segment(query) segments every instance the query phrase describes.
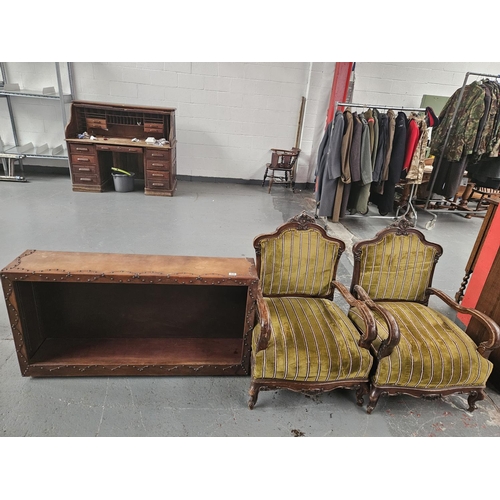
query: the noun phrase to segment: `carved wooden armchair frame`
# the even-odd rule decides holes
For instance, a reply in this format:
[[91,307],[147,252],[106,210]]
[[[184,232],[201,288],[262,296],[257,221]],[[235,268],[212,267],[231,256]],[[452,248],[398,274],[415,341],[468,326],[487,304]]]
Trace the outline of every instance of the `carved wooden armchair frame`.
[[[249,408],[253,409],[260,390],[285,389],[309,394],[326,392],[339,388],[348,388],[356,390],[356,398],[358,406],[363,404],[363,395],[369,392],[368,376],[373,360],[369,352],[371,343],[377,334],[375,327],[375,320],[370,310],[363,302],[353,297],[346,287],[335,279],[339,261],[345,247],[344,241],[328,236],[324,228],[317,224],[314,218],[304,212],[282,225],[273,233],[260,235],[254,239],[254,246],[256,254],[256,266],[260,280],[257,295],[257,313],[258,323],[253,333],[252,374],[250,390]],[[297,301],[301,298],[308,300],[321,301],[328,300],[327,307],[333,302],[334,290],[338,290],[349,306],[359,308],[364,326],[359,334],[343,312],[342,315],[353,330],[354,334],[350,343],[356,342],[357,346],[354,350],[363,351],[361,364],[366,371],[363,376],[340,378],[336,380],[289,380],[277,377],[261,377],[255,374],[256,359],[261,351],[267,351],[274,332],[269,304],[283,300]],[[263,260],[262,250],[263,242],[275,241],[290,234],[298,235],[313,231],[325,242],[333,243],[337,248],[330,270],[331,278],[326,284],[326,288],[317,294],[301,293],[279,290],[276,294],[263,289]],[[353,358],[360,355],[354,352],[350,354]],[[328,353],[334,356],[340,357],[340,353]]]
[[[453,386],[447,387],[438,384],[434,387],[413,387],[394,384],[381,384],[377,382],[376,374],[385,360],[391,359],[396,348],[400,356],[406,352],[402,346],[402,337],[411,335],[411,329],[396,320],[391,309],[398,304],[419,304],[426,307],[430,315],[441,314],[428,306],[430,296],[434,295],[457,312],[470,315],[481,322],[487,333],[487,339],[476,346],[463,330],[442,315],[440,321],[449,322],[448,330],[463,334],[472,344],[466,347],[468,354],[474,349],[483,358],[487,360],[491,351],[500,346],[500,328],[493,320],[477,310],[463,307],[443,292],[431,286],[436,265],[443,251],[440,245],[427,241],[420,231],[411,227],[406,219],[402,218],[391,226],[379,232],[373,239],[358,242],[353,246],[354,266],[351,288],[351,293],[359,299],[363,300],[374,313],[377,321],[378,333],[382,330],[382,321],[388,336],[380,342],[380,337],[370,345],[375,358],[370,385],[370,399],[367,411],[371,413],[382,394],[394,395],[401,394],[432,399],[455,393],[468,393],[469,412],[476,408],[475,403],[485,397],[484,388],[491,369],[490,362],[476,361],[481,368],[481,382],[472,384],[456,382]],[[426,270],[427,274],[421,285],[418,295],[406,300],[396,297],[381,297],[372,292],[373,285],[366,286],[368,274],[367,270],[369,257],[363,254],[366,248],[383,242],[385,238],[393,235],[397,238],[409,238],[412,234],[434,255],[429,260]],[[413,366],[414,360],[406,358],[401,360],[401,365]],[[427,330],[423,328],[419,331],[426,337]],[[392,256],[387,254],[383,257],[391,261]],[[369,279],[373,280],[375,273],[370,273]],[[350,310],[349,317],[356,321],[353,315]],[[425,362],[422,360],[422,370],[425,370]],[[370,263],[374,266],[375,258]],[[399,284],[404,287],[404,280]],[[429,333],[428,339],[433,338]]]

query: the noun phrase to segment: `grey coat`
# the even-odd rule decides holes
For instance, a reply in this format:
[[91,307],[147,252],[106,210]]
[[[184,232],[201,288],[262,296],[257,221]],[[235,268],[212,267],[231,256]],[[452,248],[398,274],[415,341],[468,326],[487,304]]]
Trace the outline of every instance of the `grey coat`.
[[341,175],[341,169],[342,165],[341,156],[341,150],[344,128],[344,117],[342,112],[337,111],[334,118],[329,126],[330,128],[322,154],[318,162],[317,176],[318,182],[316,194],[316,201],[319,202],[319,211],[318,215],[324,217],[332,217],[337,184],[338,180]]

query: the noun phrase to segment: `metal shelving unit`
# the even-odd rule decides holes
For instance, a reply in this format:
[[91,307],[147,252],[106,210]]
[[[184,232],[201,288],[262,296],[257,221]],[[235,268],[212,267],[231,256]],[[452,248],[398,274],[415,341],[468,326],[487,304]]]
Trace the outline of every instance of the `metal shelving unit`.
[[[0,140],[0,152],[12,154],[22,155],[26,158],[37,158],[68,159],[68,156],[64,139],[64,130],[67,123],[67,117],[65,105],[73,100],[74,96],[73,85],[73,80],[71,63],[66,63],[67,68],[70,92],[64,94],[61,75],[61,63],[55,62],[55,71],[57,82],[57,86],[44,88],[42,90],[20,89],[18,84],[9,84],[5,63],[0,63],[0,96],[6,99],[14,141],[14,145],[4,145]],[[62,126],[61,135],[61,144],[53,148],[49,148],[47,144],[38,145],[34,145],[30,142],[23,145],[19,139],[13,108],[13,104],[12,99],[24,98],[58,100],[60,102]]]

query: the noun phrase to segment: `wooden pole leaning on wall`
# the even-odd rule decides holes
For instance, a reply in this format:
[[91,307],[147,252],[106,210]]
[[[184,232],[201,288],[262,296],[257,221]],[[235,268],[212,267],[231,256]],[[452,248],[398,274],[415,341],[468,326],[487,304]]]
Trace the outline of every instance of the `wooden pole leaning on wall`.
[[[302,96],[298,122],[297,129],[295,144],[294,148],[300,148],[302,135],[303,126],[305,114],[306,97]],[[294,181],[296,178],[296,173],[298,165],[298,157],[293,166],[293,172],[292,172]]]
[[296,138],[295,145],[296,148],[300,148],[302,132],[304,119],[305,106],[306,102],[306,98],[303,96],[301,100],[301,104],[298,122]]

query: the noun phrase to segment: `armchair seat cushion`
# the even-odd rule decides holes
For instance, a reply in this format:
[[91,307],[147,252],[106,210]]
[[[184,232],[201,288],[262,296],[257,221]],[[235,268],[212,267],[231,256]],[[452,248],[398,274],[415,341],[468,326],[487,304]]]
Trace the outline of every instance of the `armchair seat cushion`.
[[367,381],[373,360],[368,350],[360,347],[358,343],[360,336],[355,327],[340,308],[329,299],[294,297],[264,297],[269,308],[271,328],[271,333],[267,349],[256,352],[256,344],[260,334],[260,324],[255,327],[253,333],[253,379],[274,379],[303,382],[330,382],[350,380],[362,380]]
[[[473,387],[484,388],[492,369],[492,363],[478,354],[476,345],[467,334],[446,316],[424,305],[412,302],[387,302],[381,301],[377,303],[392,314],[399,326],[401,335],[400,341],[391,354],[381,359],[371,382],[378,387],[401,387],[428,390],[443,390],[464,387]],[[373,310],[379,334],[373,344],[377,350],[382,340],[389,336],[385,319],[377,312]],[[347,316],[359,327],[363,326],[362,318],[356,308],[352,308]]]

